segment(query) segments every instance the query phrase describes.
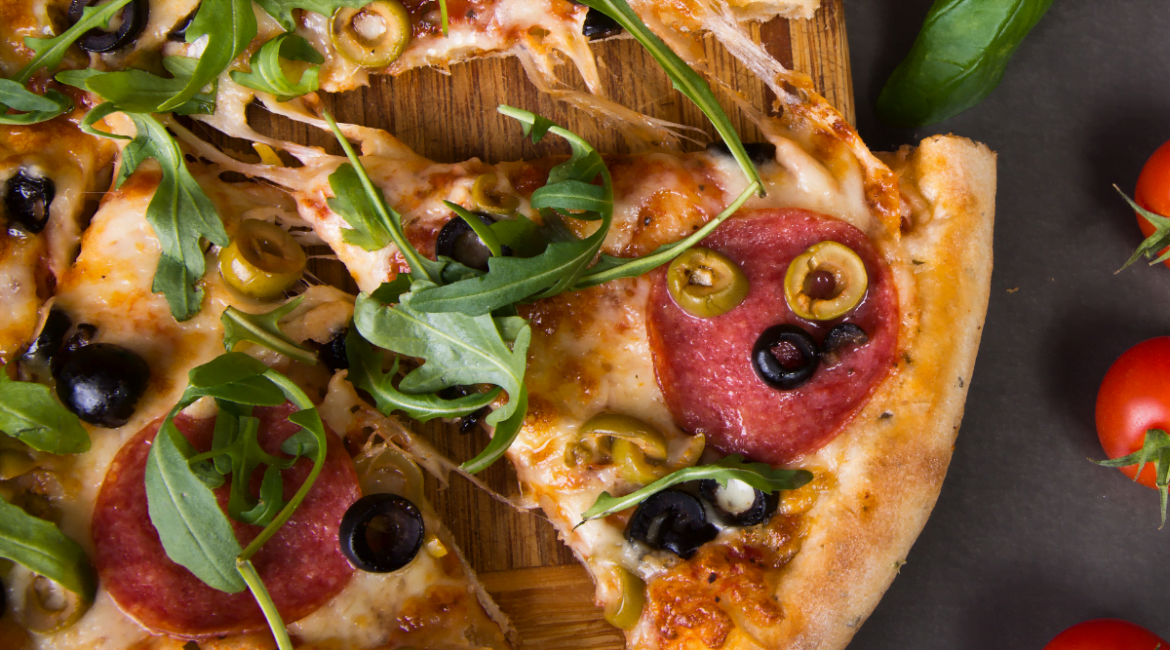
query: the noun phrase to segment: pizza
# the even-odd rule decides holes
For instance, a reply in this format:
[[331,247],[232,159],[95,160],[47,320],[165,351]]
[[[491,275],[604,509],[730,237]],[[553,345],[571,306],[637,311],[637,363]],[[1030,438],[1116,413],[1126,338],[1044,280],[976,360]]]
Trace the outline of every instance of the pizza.
[[[468,4],[279,0],[152,3],[124,0],[93,7],[72,4],[12,3],[1,57],[8,84],[4,125],[8,243],[0,266],[20,307],[2,324],[0,402],[3,453],[5,600],[0,636],[13,648],[507,648],[521,642],[480,584],[422,492],[424,469],[441,482],[507,461],[518,479],[517,509],[539,509],[594,578],[596,602],[633,649],[844,647],[891,582],[938,496],[959,425],[987,305],[995,190],[995,154],[963,137],[939,137],[876,156],[801,74],[786,70],[746,36],[739,21],[809,12],[806,3],[548,3],[508,0]],[[378,129],[334,122],[311,92],[354,88],[371,72],[389,74],[502,53],[518,56],[539,88],[613,120],[650,151],[611,156],[537,114],[501,106],[526,137],[564,139],[570,155],[506,162],[433,163]],[[597,74],[586,42],[603,16],[623,26],[666,63],[671,78],[712,119],[724,141],[690,153],[677,151],[670,124],[555,86],[550,57],[564,52],[591,88]],[[730,93],[765,136],[762,142],[741,144],[706,83],[697,84],[705,32],[712,33],[776,94],[776,116]],[[333,132],[345,155],[261,135],[247,123],[254,102],[279,115]],[[491,434],[474,458],[446,459],[408,425],[437,418]],[[355,297],[303,276],[306,246],[323,245],[358,284]],[[253,143],[260,161],[205,142],[206,126]],[[87,227],[85,200],[113,180]],[[410,40],[375,32],[397,21]],[[79,26],[58,34],[54,19]]]

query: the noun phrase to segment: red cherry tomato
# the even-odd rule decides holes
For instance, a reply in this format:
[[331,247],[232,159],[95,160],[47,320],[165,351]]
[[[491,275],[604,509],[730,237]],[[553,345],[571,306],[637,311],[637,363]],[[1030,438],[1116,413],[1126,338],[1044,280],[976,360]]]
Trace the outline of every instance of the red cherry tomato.
[[[1160,146],[1146,162],[1139,176],[1134,195],[1135,202],[1143,208],[1159,215],[1170,217],[1170,141]],[[1135,213],[1139,227],[1146,238],[1155,232],[1155,226],[1139,214]],[[1164,264],[1170,267],[1170,260],[1165,260]],[[1158,253],[1163,254],[1168,248]]]
[[1096,619],[1074,625],[1058,635],[1045,646],[1043,650],[1154,650],[1160,646],[1162,650],[1170,649],[1170,644],[1138,625],[1119,619]]
[[[1148,430],[1154,428],[1170,432],[1170,335],[1147,340],[1129,349],[1118,358],[1106,373],[1099,390],[1096,405],[1096,426],[1100,442],[1107,456],[1112,459],[1130,454],[1142,448]],[[1155,488],[1155,469],[1153,463],[1146,463],[1138,482]],[[1131,479],[1136,475],[1137,466],[1119,468]]]

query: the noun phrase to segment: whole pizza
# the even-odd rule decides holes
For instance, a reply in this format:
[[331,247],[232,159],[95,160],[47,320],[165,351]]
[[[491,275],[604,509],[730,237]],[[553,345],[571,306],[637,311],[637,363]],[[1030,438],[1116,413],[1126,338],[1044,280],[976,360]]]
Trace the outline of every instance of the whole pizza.
[[[508,463],[516,489],[496,499],[548,522],[592,577],[598,611],[632,649],[843,648],[878,602],[934,507],[952,453],[985,317],[992,264],[995,154],[963,137],[939,136],[889,154],[874,154],[802,73],[785,69],[761,44],[754,21],[812,16],[816,2],[719,0],[11,0],[0,7],[0,296],[0,650],[540,648],[496,606],[423,491],[426,483],[469,480],[495,463]],[[562,145],[561,154],[498,163],[429,161],[383,130],[335,120],[321,100],[385,76],[497,56],[517,57],[533,87],[623,135],[628,153],[599,152],[586,138],[524,108],[500,105],[514,137]],[[609,98],[591,40],[633,37],[714,128],[718,139],[695,151],[692,132]],[[772,105],[756,105],[727,81],[706,74],[712,40],[769,90]],[[452,458],[416,424],[434,420],[446,437],[486,431],[472,457]],[[303,125],[320,147],[270,136],[256,110]],[[763,136],[745,145],[725,111],[733,105]],[[338,262],[352,282],[330,286],[317,275]],[[575,632],[568,626],[553,641],[571,647]]]

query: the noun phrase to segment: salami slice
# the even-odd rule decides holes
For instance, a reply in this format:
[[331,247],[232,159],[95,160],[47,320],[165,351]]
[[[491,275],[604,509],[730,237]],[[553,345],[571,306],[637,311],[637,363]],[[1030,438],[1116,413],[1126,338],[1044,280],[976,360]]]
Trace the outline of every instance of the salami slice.
[[[160,420],[148,426],[122,447],[109,469],[98,497],[92,521],[92,535],[96,550],[95,562],[102,584],[124,612],[152,631],[193,639],[264,629],[266,625],[261,609],[249,591],[231,595],[209,587],[187,570],[168,558],[148,514],[145,484],[145,468],[148,452],[160,425]],[[340,551],[337,531],[343,513],[361,495],[353,465],[341,442],[329,432],[326,462],[311,490],[288,522],[253,556],[253,563],[286,624],[306,616],[340,592],[348,582],[354,570]],[[260,422],[258,440],[267,453],[283,456],[278,447],[301,428],[285,419],[295,410],[290,403],[280,407],[255,409]],[[197,420],[180,415],[174,419],[177,427],[200,452],[210,448],[214,419]],[[282,473],[285,499],[291,498],[310,472],[312,462],[304,458]],[[242,546],[254,539],[263,528],[232,521],[235,533]],[[229,488],[225,485],[215,491],[221,506],[226,509]]]
[[[846,223],[804,210],[764,210],[726,221],[699,245],[726,255],[740,266],[750,283],[749,293],[739,306],[714,318],[695,317],[677,307],[667,288],[665,269],[658,272],[650,298],[648,327],[658,381],[676,422],[685,430],[706,435],[708,443],[724,453],[742,453],[750,459],[784,465],[827,444],[866,402],[875,387],[894,365],[898,322],[898,307],[891,273],[862,232]],[[849,246],[865,261],[869,286],[860,305],[842,318],[824,322],[806,321],[794,314],[785,300],[783,282],[789,263],[811,245],[829,239]],[[788,391],[771,387],[758,377],[751,362],[752,348],[763,331],[778,324],[798,325],[820,345],[830,328],[842,322],[854,323],[866,333],[869,342],[845,351],[834,365],[821,364],[809,382]]]

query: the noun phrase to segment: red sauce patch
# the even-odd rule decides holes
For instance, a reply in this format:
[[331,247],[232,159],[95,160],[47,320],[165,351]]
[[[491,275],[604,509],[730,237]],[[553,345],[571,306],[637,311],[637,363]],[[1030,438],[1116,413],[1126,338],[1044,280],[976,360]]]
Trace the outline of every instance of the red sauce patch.
[[[699,245],[722,253],[740,265],[751,285],[746,300],[733,310],[713,318],[697,318],[677,307],[666,288],[665,269],[658,271],[650,299],[648,327],[658,381],[675,420],[686,431],[706,434],[708,443],[724,453],[741,453],[749,458],[774,464],[786,464],[827,444],[857,412],[894,365],[898,323],[897,298],[891,274],[863,232],[846,223],[803,210],[765,210],[726,221]],[[811,245],[828,239],[842,243],[856,251],[865,263],[869,278],[867,294],[857,308],[841,319],[823,322],[808,321],[795,316],[784,298],[783,282],[789,263]],[[837,365],[822,364],[808,383],[788,391],[771,388],[758,377],[751,363],[751,350],[762,331],[776,324],[795,324],[807,331],[820,345],[829,329],[844,321],[860,326],[868,336],[867,344],[843,352]]]

